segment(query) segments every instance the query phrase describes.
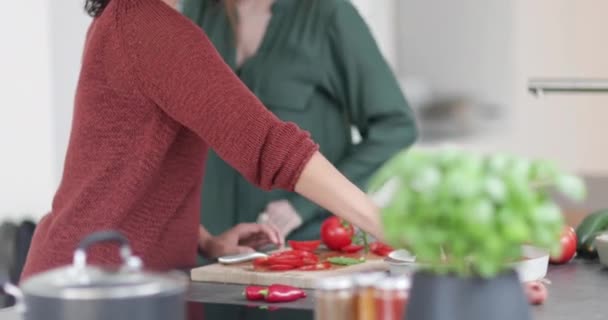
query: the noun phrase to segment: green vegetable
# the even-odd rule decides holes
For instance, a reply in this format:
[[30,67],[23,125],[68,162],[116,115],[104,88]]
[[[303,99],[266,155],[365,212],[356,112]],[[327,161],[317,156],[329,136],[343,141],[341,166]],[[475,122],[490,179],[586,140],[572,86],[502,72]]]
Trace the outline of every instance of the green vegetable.
[[347,257],[340,256],[338,257],[332,257],[327,259],[331,264],[338,265],[347,266],[359,264],[365,262],[365,258],[363,257],[359,258],[359,259]]
[[585,197],[585,185],[578,177],[560,171],[554,163],[547,161],[535,161],[505,154],[498,154],[486,156],[452,149],[435,151],[414,150],[401,152],[385,163],[370,180],[369,191],[373,193],[382,188],[386,182],[396,179],[398,188],[386,206],[382,208],[382,221],[387,242],[392,246],[409,250],[433,272],[470,276],[475,275],[491,277],[508,268],[510,263],[521,258],[521,244],[530,244],[554,251],[559,248],[559,239],[564,226],[560,208],[551,200],[553,188],[576,201]]
[[597,235],[602,232],[608,230],[608,209],[589,214],[576,229],[577,241],[577,252],[579,256],[589,259],[593,259],[597,257],[597,252],[594,245],[594,241]]

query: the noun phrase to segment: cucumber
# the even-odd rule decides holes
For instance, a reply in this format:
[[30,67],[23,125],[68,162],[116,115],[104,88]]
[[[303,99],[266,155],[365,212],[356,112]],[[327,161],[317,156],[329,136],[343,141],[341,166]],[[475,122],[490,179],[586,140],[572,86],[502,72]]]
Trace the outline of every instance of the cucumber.
[[601,233],[608,230],[608,209],[604,209],[593,213],[586,217],[576,229],[577,241],[577,252],[580,257],[587,259],[593,259],[597,257],[597,252],[594,243],[595,238]]

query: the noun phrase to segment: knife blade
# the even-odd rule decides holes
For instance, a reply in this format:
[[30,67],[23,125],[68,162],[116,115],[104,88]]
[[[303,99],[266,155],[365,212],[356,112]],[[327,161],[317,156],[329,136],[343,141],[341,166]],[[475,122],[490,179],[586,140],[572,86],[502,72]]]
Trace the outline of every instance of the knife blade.
[[219,257],[218,260],[219,263],[228,265],[241,263],[251,261],[258,258],[268,257],[268,255],[260,252],[252,252],[250,253],[246,253],[234,255]]

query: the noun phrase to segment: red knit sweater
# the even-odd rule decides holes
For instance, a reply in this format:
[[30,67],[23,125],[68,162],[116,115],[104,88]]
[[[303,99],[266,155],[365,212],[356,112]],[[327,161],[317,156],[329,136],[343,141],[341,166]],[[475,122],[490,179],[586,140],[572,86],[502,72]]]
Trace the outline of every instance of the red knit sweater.
[[[211,147],[250,181],[263,189],[278,188],[292,190],[304,165],[318,148],[307,135],[293,124],[281,122],[262,105],[223,62],[202,31],[179,13],[159,0],[112,0],[102,14],[92,22],[87,37],[77,91],[71,135],[61,184],[55,196],[51,212],[40,223],[34,237],[22,279],[39,272],[71,262],[73,252],[78,242],[92,232],[105,229],[115,229],[125,234],[131,242],[135,253],[143,258],[145,266],[159,270],[192,266],[196,260],[201,185],[206,151]],[[113,247],[101,245],[91,250],[89,261],[95,263],[118,263],[118,256]],[[218,216],[222,212],[209,212]]]

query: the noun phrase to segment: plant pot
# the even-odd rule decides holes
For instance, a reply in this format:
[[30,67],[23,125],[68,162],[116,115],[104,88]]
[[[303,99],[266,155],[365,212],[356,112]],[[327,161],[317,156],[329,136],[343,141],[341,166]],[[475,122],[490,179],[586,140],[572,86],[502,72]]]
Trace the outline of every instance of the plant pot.
[[416,272],[413,279],[413,284],[410,294],[406,316],[406,320],[511,320],[515,319],[522,320],[531,320],[530,310],[516,272],[511,271],[499,275],[494,278],[486,279],[478,277],[462,278],[451,275],[446,276],[438,275],[427,272]]

